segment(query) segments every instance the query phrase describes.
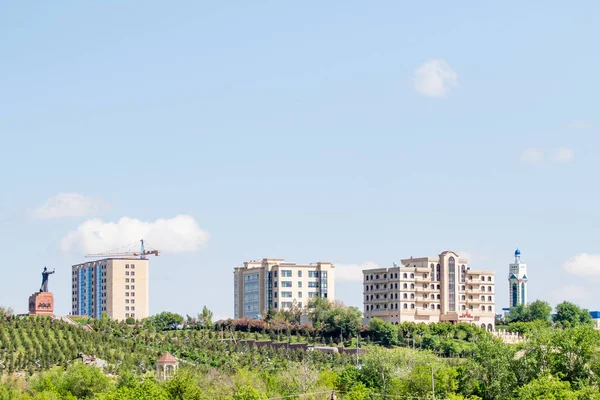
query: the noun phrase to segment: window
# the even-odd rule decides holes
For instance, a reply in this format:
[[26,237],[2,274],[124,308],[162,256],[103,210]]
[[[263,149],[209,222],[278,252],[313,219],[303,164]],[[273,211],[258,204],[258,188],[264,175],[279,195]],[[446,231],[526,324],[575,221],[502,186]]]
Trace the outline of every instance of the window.
[[131,274],[132,276],[135,275],[135,271],[131,271]]
[[411,304],[411,309],[414,309],[415,307],[415,305],[413,304]]
[[415,285],[413,284],[411,284],[410,288],[413,289],[415,288]]
[[440,311],[440,307],[441,308],[439,304],[437,306],[438,311],[439,309]]
[[303,303],[302,302],[298,302],[298,307],[301,308],[303,307]]
[[127,269],[129,269],[129,264],[126,264],[125,267]]
[[387,274],[384,274],[383,277],[385,279],[387,279]]
[[464,295],[462,295],[461,298],[462,301],[465,301],[466,300],[466,296]]
[[488,301],[491,302],[492,300],[492,296],[488,296]]
[[454,257],[450,257],[448,264],[448,281],[449,303],[449,311],[452,312],[456,311],[456,307],[455,302],[456,299],[455,294],[455,280],[456,268],[455,261]]
[[431,284],[430,289],[434,290],[435,289],[435,285]]
[[135,306],[131,306],[133,307],[129,308],[133,311],[135,310]]
[[291,308],[292,306],[292,302],[282,302],[281,304],[282,308]]
[[278,304],[276,301],[274,304],[274,308],[278,308]]
[[302,292],[298,292],[298,298],[302,298]]
[[403,278],[407,279],[405,278],[407,278],[407,274],[405,272],[403,275]]
[[129,313],[126,313],[125,316],[128,317],[129,317]]
[[462,305],[461,308],[461,310],[466,310],[466,306],[464,305]]
[[366,282],[367,281],[369,280],[369,276],[367,274],[365,277]]
[[485,301],[485,296],[481,296],[481,301]]
[[131,285],[131,289],[134,290],[135,290],[135,286],[133,285]]
[[310,281],[312,282],[308,282],[308,287],[311,288],[317,288],[318,286],[318,282],[314,281]]
[[483,276],[481,276],[481,281],[484,282],[485,281],[485,277]]
[[135,303],[135,299],[131,299],[131,303],[134,304]]
[[278,273],[276,272],[278,271],[274,271],[274,277],[276,278]]
[[292,282],[290,281],[281,281],[281,287],[292,287]]
[[129,306],[126,306],[125,309],[127,311],[129,311]]
[[134,283],[135,283],[135,278],[131,278],[131,282]]
[[490,311],[492,311],[492,306],[488,306],[488,311],[492,312]]
[[492,292],[492,287],[490,286],[488,286],[488,292]]
[[278,293],[276,290],[274,293],[274,297],[277,298],[278,297]]
[[125,271],[125,275],[128,276],[129,276],[129,271]]
[[[298,270],[298,275],[297,273],[298,277],[302,277],[302,271],[300,270]],[[368,279],[368,276],[367,277]]]
[[[298,281],[298,287],[301,288],[302,286],[302,281]],[[367,289],[368,292],[369,287],[368,289],[368,285],[366,289]]]
[[130,282],[129,278],[126,278],[125,282],[126,280],[126,283]]
[[127,297],[129,297],[129,292],[126,292],[125,295]]
[[404,302],[403,308],[406,309],[408,308],[408,305],[405,303]]
[[281,277],[292,277],[292,271],[290,270],[281,270]]
[[461,282],[465,282],[466,278],[466,267],[465,265],[461,265]]
[[466,289],[465,285],[462,285],[461,288],[462,291],[465,291]]
[[414,293],[411,293],[410,298],[412,299],[416,298],[415,297]]
[[414,278],[414,274],[412,272],[410,275],[411,280],[412,279]]
[[308,295],[309,293],[309,298],[313,298],[318,297],[318,293],[316,292],[309,292]]
[[135,317],[135,313],[132,313],[131,316],[133,319]]
[[309,278],[318,278],[319,276],[319,275],[318,271],[309,271],[308,274]]
[[489,275],[487,279],[489,283],[490,282],[492,281],[492,277],[490,276]]
[[135,296],[135,292],[131,292],[131,296],[134,297]]
[[274,287],[277,288],[278,287],[278,283],[276,280],[274,283]]
[[135,267],[135,266],[133,263],[131,266],[131,269],[134,269]]
[[403,286],[404,289],[407,289],[408,287],[407,283],[404,283]]

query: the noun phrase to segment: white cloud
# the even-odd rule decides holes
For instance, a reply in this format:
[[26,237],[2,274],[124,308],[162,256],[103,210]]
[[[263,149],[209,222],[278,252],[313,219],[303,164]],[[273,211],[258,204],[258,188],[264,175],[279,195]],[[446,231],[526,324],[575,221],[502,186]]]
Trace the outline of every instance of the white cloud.
[[43,220],[71,217],[84,217],[97,215],[102,212],[109,209],[109,205],[102,200],[98,198],[87,197],[77,193],[60,193],[51,197],[40,207],[30,211],[29,215],[32,219]]
[[201,229],[194,218],[188,215],[180,215],[170,219],[161,219],[151,222],[146,222],[124,216],[117,222],[105,222],[100,219],[92,219],[84,222],[78,226],[76,230],[69,233],[61,239],[61,249],[66,252],[77,251],[84,253],[91,253],[106,252],[136,243],[143,238],[152,248],[165,252],[177,253],[182,252],[189,252],[197,250],[209,240],[209,233]]
[[574,157],[574,153],[572,149],[564,147],[561,147],[555,151],[553,159],[555,162],[564,163],[572,161]]
[[572,120],[566,125],[567,129],[582,130],[586,129],[590,129],[592,128],[592,124],[588,122],[581,120]]
[[520,155],[520,160],[527,163],[532,164],[534,164],[542,162],[544,158],[544,151],[538,148],[530,148],[522,151]]
[[457,75],[444,60],[429,60],[415,70],[415,79],[414,81],[417,92],[425,96],[432,97],[444,97],[452,88],[459,87]]
[[562,267],[564,271],[577,276],[586,277],[600,277],[600,254],[591,254],[583,253],[575,256],[563,263]]
[[578,302],[589,300],[590,291],[586,287],[578,285],[567,285],[561,287],[552,293],[557,303],[565,301]]
[[343,282],[363,282],[363,275],[362,270],[367,269],[378,268],[379,266],[374,262],[365,262],[361,264],[335,264],[335,280]]

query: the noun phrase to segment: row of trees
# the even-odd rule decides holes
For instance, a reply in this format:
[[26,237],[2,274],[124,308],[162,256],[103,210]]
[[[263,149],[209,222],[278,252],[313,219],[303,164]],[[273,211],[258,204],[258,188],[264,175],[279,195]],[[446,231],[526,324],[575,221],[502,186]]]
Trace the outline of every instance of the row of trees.
[[[371,345],[357,366],[355,358],[308,352],[303,352],[303,358],[297,358],[295,353],[276,352],[266,353],[262,350],[225,347],[219,350],[228,363],[213,365],[182,361],[180,368],[173,378],[165,382],[156,382],[151,371],[133,371],[122,366],[116,371],[117,377],[109,377],[96,368],[76,363],[66,367],[55,367],[28,377],[6,376],[0,380],[0,398],[39,399],[63,399],[86,398],[109,399],[216,399],[249,400],[273,398],[303,398],[326,399],[334,389],[339,398],[353,400],[410,398],[415,399],[439,398],[448,399],[522,400],[543,399],[600,399],[599,380],[600,374],[599,333],[587,325],[564,329],[546,328],[531,335],[529,340],[521,346],[507,345],[487,334],[473,337],[473,355],[467,359],[440,359],[431,352],[407,348],[389,348]],[[182,342],[185,333],[179,332],[178,340]],[[245,363],[240,360],[247,356]]]
[[549,324],[553,322],[560,327],[569,327],[581,324],[589,324],[593,321],[588,310],[581,308],[575,304],[567,301],[562,302],[556,306],[556,313],[552,315],[552,307],[546,302],[541,300],[537,300],[527,305],[520,304],[511,309],[506,318],[506,323],[527,322],[533,322],[540,321]]

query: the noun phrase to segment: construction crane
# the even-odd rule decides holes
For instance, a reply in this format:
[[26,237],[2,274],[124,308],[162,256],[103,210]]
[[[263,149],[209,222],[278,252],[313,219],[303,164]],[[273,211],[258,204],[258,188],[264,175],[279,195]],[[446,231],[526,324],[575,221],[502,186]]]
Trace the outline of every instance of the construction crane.
[[91,258],[124,258],[139,257],[139,259],[146,259],[146,255],[151,255],[160,256],[160,250],[146,250],[144,244],[144,239],[140,240],[141,245],[140,252],[133,252],[111,253],[105,253],[87,254],[86,257]]

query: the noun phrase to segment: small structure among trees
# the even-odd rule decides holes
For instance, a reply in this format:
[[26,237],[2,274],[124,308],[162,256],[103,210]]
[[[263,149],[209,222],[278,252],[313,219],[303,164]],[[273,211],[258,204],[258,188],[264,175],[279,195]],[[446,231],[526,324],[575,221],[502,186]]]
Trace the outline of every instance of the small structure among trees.
[[178,360],[167,351],[156,363],[156,372],[158,380],[166,380],[170,378],[174,373],[177,369],[179,364]]

